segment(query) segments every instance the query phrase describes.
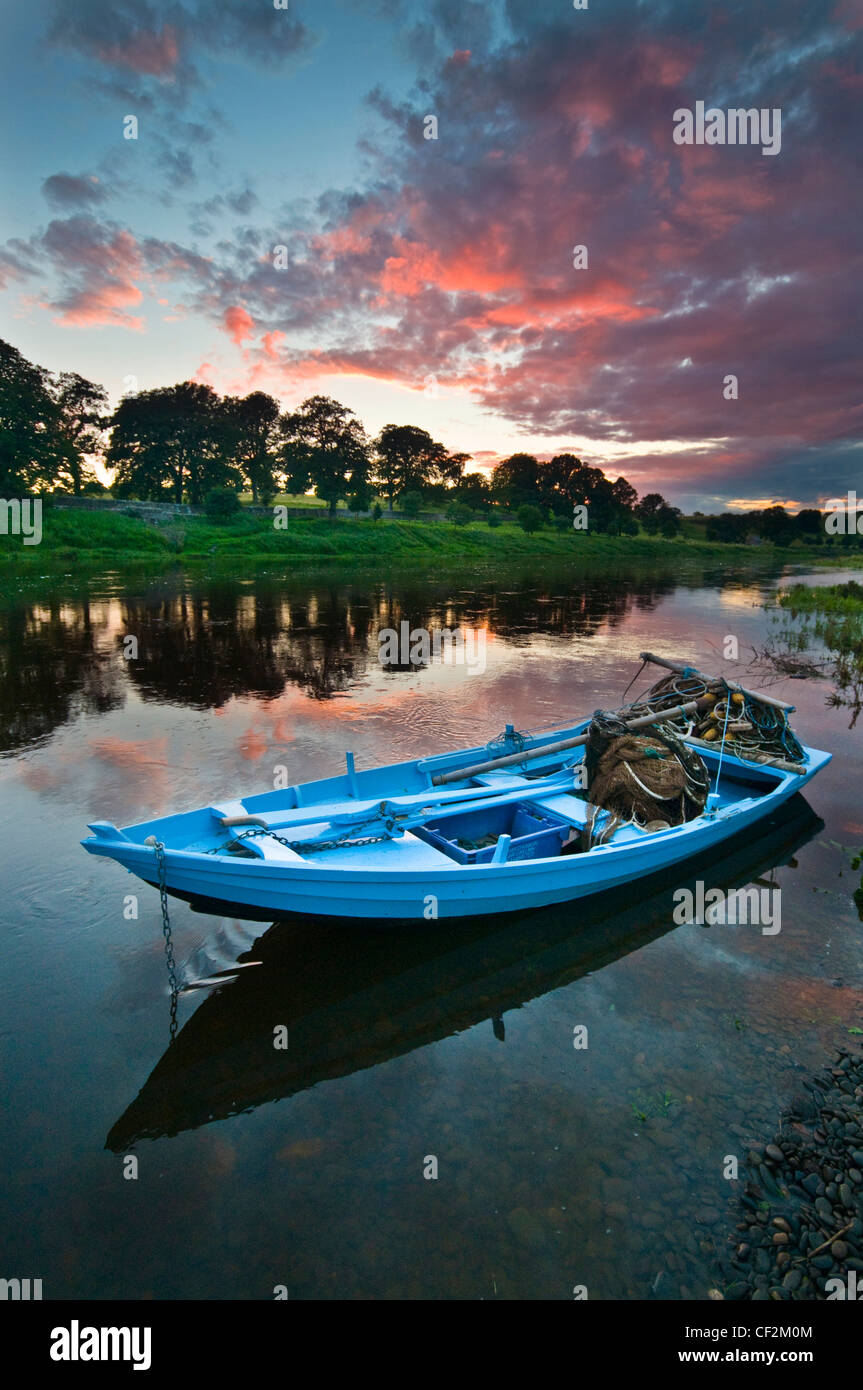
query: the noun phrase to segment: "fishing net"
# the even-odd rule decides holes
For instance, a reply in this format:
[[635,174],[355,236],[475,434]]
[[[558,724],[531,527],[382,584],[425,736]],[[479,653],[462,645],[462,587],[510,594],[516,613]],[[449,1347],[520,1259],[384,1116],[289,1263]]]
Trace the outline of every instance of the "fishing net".
[[695,718],[682,716],[666,723],[663,727],[708,742],[721,743],[724,733],[726,750],[746,758],[754,754],[799,763],[805,762],[805,752],[789,725],[786,711],[763,701],[748,692],[732,691],[722,681],[707,683],[698,676],[673,674],[656,682],[633,710],[661,710],[695,699],[700,701],[701,709]]
[[701,814],[706,803],[710,776],[697,750],[687,746],[668,726],[655,726],[643,733],[632,730],[617,716],[597,710],[589,726],[585,756],[588,798],[592,806],[613,813],[603,823],[601,839],[608,839],[617,825],[624,821],[634,822],[644,828],[659,829],[678,825]]

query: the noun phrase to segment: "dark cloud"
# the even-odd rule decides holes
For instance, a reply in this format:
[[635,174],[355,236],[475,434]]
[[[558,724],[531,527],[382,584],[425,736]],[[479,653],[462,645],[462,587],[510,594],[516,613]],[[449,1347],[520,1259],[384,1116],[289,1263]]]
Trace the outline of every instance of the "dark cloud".
[[51,0],[49,40],[128,78],[131,73],[138,81],[138,89],[158,88],[161,96],[174,100],[201,81],[199,69],[201,58],[213,57],[243,60],[265,68],[282,68],[310,49],[314,41],[312,34],[297,15],[295,0],[288,9],[277,9],[270,3],[249,4],[247,0],[220,0],[216,5],[204,0],[78,0],[71,6],[64,0]]
[[59,209],[82,208],[97,206],[105,201],[107,194],[104,184],[94,175],[73,175],[61,172],[50,176],[43,181],[42,191],[48,202]]
[[175,146],[164,140],[160,140],[160,151],[156,157],[156,162],[163,173],[170,189],[181,190],[191,186],[198,180],[192,155],[188,148]]
[[[809,493],[830,466],[843,477],[845,440],[859,437],[861,215],[858,120],[863,32],[850,16],[803,0],[712,9],[681,4],[604,6],[579,15],[515,2],[507,8],[516,35],[484,59],[441,63],[436,74],[425,72],[415,101],[395,101],[379,88],[368,99],[391,133],[379,150],[387,162],[387,183],[321,200],[322,233],[308,269],[310,301],[335,276],[343,289],[338,324],[321,318],[315,359],[337,369],[419,382],[429,373],[468,388],[490,409],[530,433],[575,433],[601,442],[693,441],[693,451],[652,456],[672,477],[684,475],[703,449],[738,487],[759,489],[792,461]],[[783,109],[783,149],[774,160],[749,147],[677,147],[671,140],[673,111],[698,101]],[[570,252],[577,242],[589,246],[589,272],[574,272]],[[739,376],[739,400],[725,401],[721,388],[727,373]],[[423,139],[423,115],[438,115],[439,140]],[[404,4],[398,12],[402,23],[436,8]],[[296,348],[282,349],[287,365],[302,359]],[[278,315],[261,303],[268,325],[278,326]]]
[[[356,372],[417,386],[429,375],[467,392],[519,434],[575,436],[629,449],[616,466],[678,496],[693,492],[692,477],[705,495],[760,498],[775,491],[805,501],[846,490],[860,456],[861,198],[859,124],[863,31],[846,0],[752,0],[720,6],[604,0],[584,12],[522,0],[497,7],[433,0],[378,0],[366,6],[411,42],[419,81],[409,101],[375,89],[369,99],[382,134],[364,143],[370,174],[275,223],[222,234],[210,261],[185,248],[151,240],[127,242],[121,229],[80,218],[57,262],[63,283],[53,302],[69,322],[132,316],[133,288],[146,276],[179,283],[186,308],[220,326],[241,323],[240,350],[264,355],[286,373]],[[156,86],[192,72],[201,55],[231,51],[266,65],[300,51],[263,11],[247,26],[248,6],[88,2],[68,12],[59,40]],[[675,146],[672,113],[696,103],[782,108],[782,151],[773,159],[752,147]],[[195,205],[192,226],[202,234],[252,212],[255,194],[241,189]],[[192,180],[194,137],[187,131],[160,155],[180,186]],[[56,244],[57,231],[38,245],[10,248],[11,273]],[[589,269],[573,269],[574,245],[588,246]],[[722,398],[726,375],[739,378],[739,400]],[[424,139],[423,117],[438,116],[438,140]],[[291,248],[285,270],[273,266],[274,246]]]

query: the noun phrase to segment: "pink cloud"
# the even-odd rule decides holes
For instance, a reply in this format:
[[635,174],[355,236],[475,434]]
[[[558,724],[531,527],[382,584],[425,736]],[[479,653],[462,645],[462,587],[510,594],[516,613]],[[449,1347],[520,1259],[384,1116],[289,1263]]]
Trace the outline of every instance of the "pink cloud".
[[179,56],[179,46],[174,28],[166,24],[159,32],[139,31],[121,43],[98,45],[96,52],[101,61],[117,66],[126,67],[141,75],[164,77],[175,70]]
[[247,310],[240,306],[234,305],[226,309],[223,316],[223,327],[236,345],[241,347],[244,340],[252,335],[254,328],[254,322]]
[[57,321],[66,326],[76,327],[93,326],[117,326],[136,331],[143,331],[144,325],[142,318],[125,313],[126,308],[141,301],[142,293],[133,283],[107,285],[83,291],[66,301]]
[[274,330],[265,334],[262,339],[263,351],[268,358],[274,361],[278,360],[278,344],[287,336],[279,330]]

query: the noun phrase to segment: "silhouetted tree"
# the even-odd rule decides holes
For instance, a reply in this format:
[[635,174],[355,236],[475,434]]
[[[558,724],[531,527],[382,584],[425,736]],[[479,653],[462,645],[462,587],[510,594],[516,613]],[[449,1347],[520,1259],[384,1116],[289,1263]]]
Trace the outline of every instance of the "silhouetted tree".
[[495,467],[492,474],[491,487],[494,499],[509,507],[517,507],[523,504],[537,505],[540,500],[539,477],[540,464],[534,456],[524,453],[517,453],[500,462]]
[[63,372],[52,382],[51,393],[58,410],[60,435],[62,440],[62,456],[57,480],[70,488],[78,496],[88,484],[96,483],[96,476],[86,459],[101,453],[103,448],[103,436],[109,422],[107,393],[104,388],[73,372]]
[[654,492],[649,493],[642,497],[635,507],[635,514],[648,534],[657,534],[661,526],[661,510],[668,505],[662,495]]
[[228,426],[232,430],[231,452],[245,483],[251,490],[253,502],[269,503],[276,491],[274,472],[279,436],[280,405],[272,396],[257,390],[244,398],[226,398],[224,403]]
[[239,485],[241,476],[230,460],[233,437],[230,417],[224,403],[208,385],[186,382],[173,387],[155,389],[124,397],[112,416],[110,444],[106,456],[106,466],[118,470],[112,487],[117,495],[180,502],[187,498],[191,504],[200,504],[206,492],[214,488]]
[[463,476],[455,490],[457,500],[465,504],[472,509],[487,513],[492,506],[492,490],[488,478],[483,474],[474,472]]
[[718,516],[709,516],[706,521],[705,530],[705,537],[709,542],[732,543],[745,543],[750,527],[750,520],[746,515],[740,514],[725,513]]
[[788,545],[794,539],[795,529],[793,520],[782,506],[776,505],[765,509],[757,514],[757,525],[759,533],[765,540],[776,545]]
[[282,418],[281,426],[284,439],[281,460],[291,491],[302,492],[313,486],[317,496],[328,502],[330,515],[334,514],[339,500],[348,498],[367,482],[370,464],[368,443],[362,426],[353,411],[327,396],[313,396],[304,401],[298,410]]
[[461,470],[457,461],[470,456],[449,456],[445,447],[432,439],[428,432],[415,426],[387,424],[381,431],[376,441],[375,479],[385,492],[392,510],[397,498],[407,491],[420,491],[435,479],[448,476],[457,477]]
[[12,345],[0,340],[0,488],[5,494],[45,489],[55,480],[63,457],[64,443],[61,435],[59,410],[50,390],[50,377],[46,370],[29,362]]
[[825,518],[818,508],[809,508],[799,511],[794,519],[796,529],[800,537],[804,542],[818,544],[822,542],[825,536]]

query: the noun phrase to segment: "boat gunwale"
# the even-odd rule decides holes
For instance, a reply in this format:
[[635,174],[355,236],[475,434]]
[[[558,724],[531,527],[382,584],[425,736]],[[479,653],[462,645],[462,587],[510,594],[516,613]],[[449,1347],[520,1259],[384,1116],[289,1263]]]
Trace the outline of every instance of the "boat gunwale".
[[[268,861],[262,858],[232,858],[202,851],[165,847],[165,860],[176,867],[210,865],[213,870],[251,870],[257,878],[286,881],[316,874],[320,880],[338,882],[350,877],[395,879],[403,883],[435,881],[464,882],[465,873],[493,878],[505,871],[511,879],[518,871],[534,872],[538,866],[557,867],[560,872],[595,855],[617,857],[638,852],[646,842],[629,841],[598,845],[578,855],[556,855],[524,860],[462,864],[449,860],[441,853],[442,865],[411,868],[390,864],[363,864],[355,862],[345,866],[299,857],[290,861]],[[748,803],[762,805],[765,811],[783,798],[790,786],[802,790],[817,773],[832,760],[832,754],[803,745],[806,761],[799,773],[784,772],[759,763],[752,763],[726,751],[723,766],[729,770],[775,774],[775,784],[760,797],[741,797],[729,805],[650,835],[650,844],[668,844],[691,835],[703,836],[718,824],[726,822]],[[151,846],[127,836],[126,831],[152,827],[168,816],[128,826],[120,830],[121,839],[111,840],[97,835],[81,840],[82,847],[99,856],[118,860],[117,849],[127,858],[140,863],[143,856],[151,856]],[[541,799],[544,792],[526,787],[523,800],[527,803]],[[207,808],[199,807],[178,816],[195,814]],[[387,765],[391,768],[411,766],[411,763]],[[375,771],[387,771],[386,764]]]

